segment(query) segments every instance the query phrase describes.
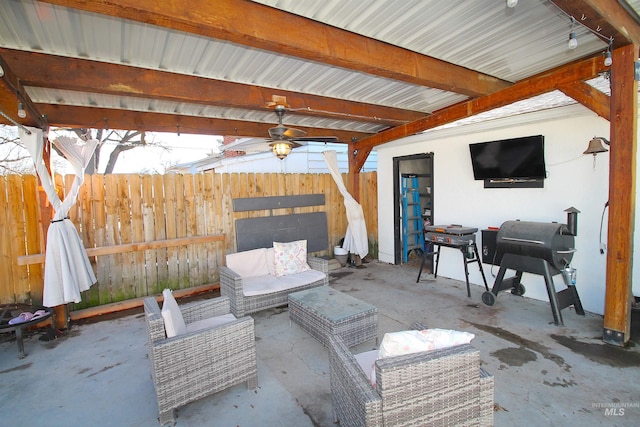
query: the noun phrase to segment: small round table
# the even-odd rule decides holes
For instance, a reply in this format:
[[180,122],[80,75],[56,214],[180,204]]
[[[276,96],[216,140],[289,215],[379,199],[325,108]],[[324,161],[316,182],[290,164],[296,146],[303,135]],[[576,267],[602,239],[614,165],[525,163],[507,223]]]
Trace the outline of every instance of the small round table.
[[[8,304],[0,305],[0,332],[10,332],[15,331],[16,338],[18,346],[18,358],[22,359],[28,355],[24,351],[23,334],[23,330],[28,327],[42,322],[50,318],[53,313],[53,309],[48,307],[31,305],[25,304],[15,303],[13,304]],[[36,319],[11,325],[7,322],[23,313],[23,312],[29,312],[34,313],[38,310],[44,310],[46,314]]]

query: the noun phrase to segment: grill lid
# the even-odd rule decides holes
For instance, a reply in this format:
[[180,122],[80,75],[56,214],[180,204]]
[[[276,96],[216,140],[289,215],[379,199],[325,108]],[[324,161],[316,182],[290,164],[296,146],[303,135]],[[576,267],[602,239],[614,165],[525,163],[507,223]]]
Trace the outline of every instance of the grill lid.
[[570,263],[575,251],[574,237],[569,231],[565,224],[522,221],[506,221],[500,228],[497,235],[497,250],[500,256],[508,253],[545,259],[554,267],[558,269],[564,268]]

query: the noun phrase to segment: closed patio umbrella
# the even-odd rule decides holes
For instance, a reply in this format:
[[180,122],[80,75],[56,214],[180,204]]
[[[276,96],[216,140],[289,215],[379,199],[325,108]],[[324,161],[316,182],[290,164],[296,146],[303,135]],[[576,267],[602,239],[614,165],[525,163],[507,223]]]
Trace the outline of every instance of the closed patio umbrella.
[[362,207],[347,190],[339,170],[336,152],[332,150],[323,152],[323,156],[326,164],[344,199],[348,224],[343,245],[342,247],[349,252],[356,254],[363,258],[368,254],[368,240],[366,224]]
[[[81,301],[81,292],[87,290],[97,281],[83,244],[74,225],[67,216],[70,209],[74,204],[80,187],[84,178],[84,171],[95,150],[97,144],[96,140],[85,141],[80,142],[74,138],[62,137],[57,138],[54,142],[56,146],[65,156],[72,166],[75,176],[70,190],[63,202],[59,198],[54,186],[52,179],[47,170],[42,155],[44,143],[42,130],[35,128],[20,128],[20,138],[30,153],[43,188],[56,213],[48,229],[45,259],[43,305],[49,307]],[[30,131],[29,135],[26,130]]]

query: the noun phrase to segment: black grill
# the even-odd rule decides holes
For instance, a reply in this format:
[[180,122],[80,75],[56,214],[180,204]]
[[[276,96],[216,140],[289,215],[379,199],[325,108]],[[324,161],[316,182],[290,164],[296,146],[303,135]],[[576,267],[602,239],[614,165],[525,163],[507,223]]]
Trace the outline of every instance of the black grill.
[[[512,294],[521,295],[525,294],[525,289],[521,282],[522,274],[525,272],[544,276],[552,312],[556,325],[562,325],[563,321],[560,310],[573,304],[577,314],[585,315],[575,285],[563,275],[567,288],[558,292],[555,287],[553,276],[571,270],[570,263],[575,252],[576,218],[577,210],[570,207],[567,221],[569,225],[557,223],[545,223],[525,221],[506,221],[499,229],[496,239],[496,249],[497,257],[500,261],[500,268],[492,290],[483,293],[482,298],[483,302],[488,305],[493,305],[499,292],[510,288]],[[504,278],[507,269],[515,270],[515,276]]]
[[557,270],[561,270],[570,264],[575,250],[575,239],[565,224],[553,223],[545,223],[522,221],[507,221],[501,227],[497,235],[497,244],[498,260],[503,255],[509,253],[532,258],[544,259]]

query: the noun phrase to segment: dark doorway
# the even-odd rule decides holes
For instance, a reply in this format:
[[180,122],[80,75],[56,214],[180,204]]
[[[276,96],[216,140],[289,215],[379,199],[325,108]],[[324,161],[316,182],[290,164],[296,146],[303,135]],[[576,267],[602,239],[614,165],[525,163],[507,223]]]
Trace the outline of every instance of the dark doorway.
[[394,196],[394,264],[402,264],[403,255],[403,243],[402,206],[403,202],[402,185],[402,176],[416,178],[418,183],[422,216],[425,223],[429,225],[433,225],[434,212],[433,199],[434,195],[433,178],[433,153],[424,153],[407,156],[394,157],[393,162]]

